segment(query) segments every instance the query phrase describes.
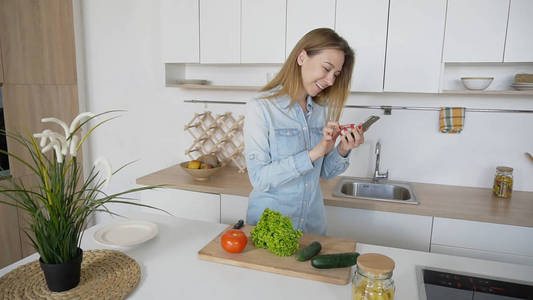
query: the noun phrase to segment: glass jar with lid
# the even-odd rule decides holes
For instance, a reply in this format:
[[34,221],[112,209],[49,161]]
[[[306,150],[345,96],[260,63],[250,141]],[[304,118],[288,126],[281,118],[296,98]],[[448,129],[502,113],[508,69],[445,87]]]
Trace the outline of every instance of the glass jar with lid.
[[513,180],[513,168],[509,167],[501,166],[496,167],[496,173],[494,179],[493,190],[493,194],[498,197],[503,198],[510,198],[512,194]]
[[392,278],[393,271],[395,264],[392,259],[384,255],[373,253],[359,255],[357,262],[357,270],[353,279],[352,284],[353,292],[352,290],[353,300],[393,300],[394,298],[395,287]]

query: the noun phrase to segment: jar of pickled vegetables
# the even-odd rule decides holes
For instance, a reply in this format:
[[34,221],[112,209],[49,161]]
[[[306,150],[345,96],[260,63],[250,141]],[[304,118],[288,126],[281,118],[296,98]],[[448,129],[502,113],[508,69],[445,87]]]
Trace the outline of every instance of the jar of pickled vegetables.
[[394,298],[395,287],[392,278],[393,271],[395,264],[391,258],[380,254],[372,253],[359,255],[357,262],[357,270],[352,282],[353,294],[353,300],[393,300]]
[[510,198],[512,194],[513,178],[512,171],[513,173],[513,168],[502,166],[497,166],[496,171],[493,187],[493,192],[495,196],[502,198]]

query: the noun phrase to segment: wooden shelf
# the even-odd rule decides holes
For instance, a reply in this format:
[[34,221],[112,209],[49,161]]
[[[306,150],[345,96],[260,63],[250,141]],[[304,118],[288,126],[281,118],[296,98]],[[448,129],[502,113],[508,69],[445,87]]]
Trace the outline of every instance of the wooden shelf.
[[444,90],[443,89],[442,94],[448,94],[469,95],[527,95],[533,95],[533,90],[529,91],[507,90],[489,90],[485,91],[465,90]]
[[[243,86],[221,85],[211,85],[189,84],[177,84],[167,83],[165,87],[170,87],[186,89],[192,89],[215,90],[229,90],[254,91],[258,91],[263,87],[257,86]],[[465,90],[444,90],[439,94],[472,95],[522,95],[526,96],[533,95],[533,90],[529,91],[507,90],[489,90],[485,91]],[[358,93],[353,91],[350,93]]]
[[189,84],[176,84],[168,83],[167,82],[166,87],[173,87],[185,89],[195,89],[216,90],[233,90],[254,91],[258,91],[263,87],[257,86],[233,86],[211,85]]

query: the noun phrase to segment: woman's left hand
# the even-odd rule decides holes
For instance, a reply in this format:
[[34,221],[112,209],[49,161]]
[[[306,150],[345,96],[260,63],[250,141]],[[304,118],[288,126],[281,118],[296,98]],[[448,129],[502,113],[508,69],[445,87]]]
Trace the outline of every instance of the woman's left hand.
[[341,136],[341,140],[338,146],[338,151],[341,156],[345,157],[348,155],[349,151],[355,148],[364,143],[364,135],[361,124],[352,131],[353,135],[348,132],[347,132]]

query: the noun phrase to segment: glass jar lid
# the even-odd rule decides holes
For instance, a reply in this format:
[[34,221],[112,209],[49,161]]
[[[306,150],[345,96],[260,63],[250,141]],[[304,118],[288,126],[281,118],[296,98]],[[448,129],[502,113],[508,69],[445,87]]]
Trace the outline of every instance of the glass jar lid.
[[378,276],[383,275],[392,274],[395,264],[393,260],[387,256],[375,253],[366,253],[368,254],[363,254],[358,257],[357,262],[357,267],[363,272]]
[[509,173],[513,172],[513,168],[505,166],[498,166],[496,167],[497,171],[503,172],[507,172]]

